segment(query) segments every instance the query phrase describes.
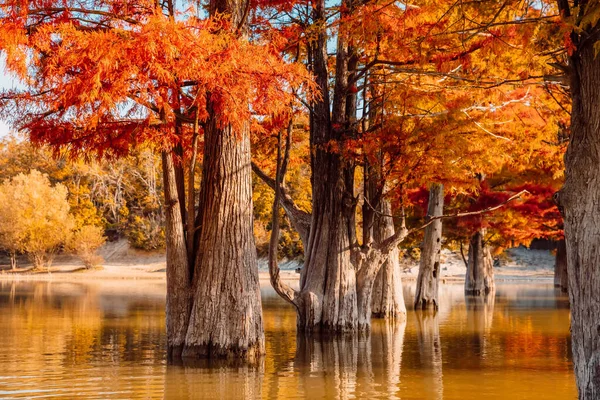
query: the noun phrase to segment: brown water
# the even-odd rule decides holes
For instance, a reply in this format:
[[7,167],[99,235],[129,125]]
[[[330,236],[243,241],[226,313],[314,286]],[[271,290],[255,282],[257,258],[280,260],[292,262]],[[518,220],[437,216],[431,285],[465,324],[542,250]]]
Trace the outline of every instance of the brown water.
[[[437,315],[409,312],[406,323],[392,325],[379,322],[374,324],[370,337],[347,339],[296,339],[294,312],[269,289],[262,291],[268,356],[259,367],[194,367],[168,366],[165,359],[164,284],[124,282],[90,284],[51,282],[14,283],[0,281],[0,398],[204,398],[291,398],[510,399],[576,399],[576,391],[571,361],[567,299],[557,294],[551,284],[507,284],[498,286],[495,299],[464,299],[461,285],[444,285],[440,288],[442,306]],[[408,284],[404,289],[407,301],[412,298],[414,287]]]

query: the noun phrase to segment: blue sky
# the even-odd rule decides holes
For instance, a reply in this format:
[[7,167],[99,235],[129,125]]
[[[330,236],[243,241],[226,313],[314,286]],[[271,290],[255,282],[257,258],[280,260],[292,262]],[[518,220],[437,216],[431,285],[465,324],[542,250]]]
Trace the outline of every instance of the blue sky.
[[[13,79],[5,73],[4,63],[2,59],[0,59],[0,90],[9,89],[15,87],[15,80]],[[10,128],[5,122],[0,120],[0,137],[5,136],[9,132]]]

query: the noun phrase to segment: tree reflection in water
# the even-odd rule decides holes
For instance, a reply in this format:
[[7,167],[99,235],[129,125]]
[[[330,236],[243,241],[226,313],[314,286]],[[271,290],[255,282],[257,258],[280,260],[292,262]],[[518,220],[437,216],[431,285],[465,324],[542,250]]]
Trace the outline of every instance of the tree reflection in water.
[[495,290],[487,294],[478,296],[465,295],[466,313],[466,329],[472,341],[472,347],[479,355],[479,361],[483,363],[490,349],[490,343],[489,343],[492,326],[495,300]]
[[554,291],[552,284],[522,284],[498,285],[495,296],[465,298],[462,285],[441,285],[440,290],[440,309],[436,314],[409,310],[406,323],[395,324],[379,320],[373,322],[371,333],[358,337],[296,336],[296,316],[293,308],[265,290],[263,301],[267,354],[258,365],[229,365],[210,363],[181,366],[167,366],[165,351],[165,282],[133,282],[124,280],[89,282],[18,282],[0,281],[0,398],[56,395],[63,398],[255,398],[272,399],[281,398],[340,399],[347,398],[458,399],[483,397],[490,399],[514,398],[536,400],[540,398],[575,399],[576,395],[569,346],[569,312],[566,300]]
[[361,398],[369,396],[395,397],[399,391],[402,354],[406,322],[377,320],[372,324],[371,331],[358,336],[346,335],[313,335],[298,334],[296,356],[294,360],[295,370],[299,373],[303,392],[318,398]]
[[426,398],[431,399],[443,399],[443,382],[442,359],[442,352],[438,316],[438,312],[431,310],[417,310],[415,313],[417,324],[417,340],[422,369],[428,372],[425,378],[427,381],[423,390],[427,393]]

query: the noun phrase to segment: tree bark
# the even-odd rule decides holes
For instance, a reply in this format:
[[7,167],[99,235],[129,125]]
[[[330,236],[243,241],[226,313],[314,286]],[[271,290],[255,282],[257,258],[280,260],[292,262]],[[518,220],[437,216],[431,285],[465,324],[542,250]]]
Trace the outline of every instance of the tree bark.
[[483,229],[476,232],[470,239],[468,257],[468,264],[465,281],[465,293],[472,295],[484,295],[489,293],[495,288],[493,268],[493,261],[489,247],[486,244],[484,238],[485,234],[485,230]]
[[206,123],[200,202],[200,219],[194,277],[194,299],[183,354],[185,358],[239,358],[255,361],[265,350],[258,269],[253,231],[253,211],[250,157],[249,125],[241,132],[235,132],[231,127],[219,128],[215,117]]
[[[382,195],[385,184],[382,173],[384,163],[383,154],[380,153],[377,161],[373,166],[365,156],[363,169],[364,181],[364,198],[362,209],[363,247],[382,242],[395,234],[395,230],[390,201]],[[406,309],[403,294],[399,260],[399,250],[395,245],[389,253],[375,276],[371,296],[371,316],[378,318],[399,318],[404,319],[406,315]]]
[[[333,129],[331,120],[328,87],[327,56],[327,35],[324,27],[318,34],[312,47],[312,67],[317,83],[321,89],[321,98],[314,103],[311,115],[311,159],[312,175],[311,180],[313,191],[311,228],[305,253],[305,263],[300,279],[301,298],[299,310],[298,325],[299,330],[310,331],[323,329],[333,331],[348,331],[356,328],[358,319],[357,310],[356,273],[351,261],[351,247],[355,245],[352,235],[355,221],[355,203],[353,187],[349,186],[349,177],[353,177],[353,167],[337,152],[330,151],[327,147],[328,142],[342,140],[342,132],[340,128],[344,125],[347,82],[347,45],[341,37],[338,41],[338,57],[336,63],[336,81],[333,106],[333,119],[337,128]],[[314,14],[314,21],[325,24],[325,1],[321,0],[315,3]]]
[[316,179],[313,188],[313,207],[311,229],[305,260],[305,265],[302,270],[300,286],[302,294],[303,309],[300,314],[299,329],[310,331],[323,328],[334,331],[343,331],[355,329],[357,321],[356,274],[351,259],[351,243],[348,233],[348,225],[353,222],[348,205],[351,200],[347,198],[346,186],[341,171],[341,156],[317,148],[314,175],[328,179]]
[[192,152],[189,164],[188,176],[188,181],[187,204],[186,241],[188,262],[190,263],[190,270],[193,271],[193,266],[195,251],[195,245],[196,229],[195,222],[196,218],[195,205],[196,201],[195,192],[195,181],[198,146],[199,137],[198,134],[198,116],[196,112],[193,128],[192,147]]
[[[564,217],[567,257],[571,323],[573,360],[580,399],[590,400],[600,398],[600,271],[600,247],[599,242],[600,228],[600,112],[600,58],[596,54],[596,35],[598,27],[590,27],[594,33],[583,32],[580,36],[573,33],[571,37],[577,47],[569,59],[570,85],[572,101],[570,142],[565,156],[565,184],[557,196],[557,201]],[[564,13],[568,16],[568,2],[563,2]]]
[[[419,308],[426,309],[430,307],[437,309],[439,306],[438,291],[440,274],[441,270],[440,266],[440,262],[442,231],[442,220],[438,219],[426,227],[424,235],[424,242],[421,254],[414,306],[415,309]],[[443,215],[444,192],[442,184],[432,184],[430,190],[427,217],[428,222],[431,218]]]
[[[195,243],[187,242],[184,233],[184,217],[185,190],[180,189],[183,181],[173,160],[173,152],[163,152],[163,170],[165,185],[165,204],[167,239],[167,316],[168,354],[170,359],[182,358],[188,363],[200,359],[220,359],[255,362],[265,352],[264,336],[255,244],[253,234],[253,214],[250,155],[249,122],[236,132],[231,126],[221,126],[221,119],[209,100],[207,107],[209,116],[204,125],[204,154],[198,214],[194,221],[189,215],[188,224],[194,222],[194,230],[188,229],[188,239],[194,236]],[[227,15],[236,27],[241,27],[247,11],[246,2],[239,0],[212,0],[209,4],[209,13]],[[193,173],[188,176],[188,195],[193,193]],[[189,212],[193,212],[194,205],[189,203]]]
[[555,268],[554,285],[562,290],[561,291],[566,293],[568,290],[568,275],[567,264],[566,243],[564,239],[558,242],[555,263]]
[[[370,327],[372,292],[375,279],[382,264],[407,233],[406,228],[379,243],[368,243],[359,248],[356,232],[356,210],[357,200],[354,190],[355,161],[341,151],[355,135],[356,95],[350,95],[349,78],[355,71],[356,61],[343,26],[339,28],[336,56],[335,83],[332,102],[329,95],[329,76],[327,68],[327,38],[325,0],[313,2],[313,24],[320,28],[308,47],[309,63],[317,84],[321,89],[320,95],[311,106],[310,124],[312,207],[310,230],[305,248],[305,264],[301,274],[299,291],[291,291],[277,283],[277,273],[275,262],[270,262],[271,278],[280,295],[295,305],[298,313],[297,325],[300,332],[326,331],[333,332],[354,331]],[[342,21],[351,14],[354,1],[344,0],[342,4]]]
[[[381,267],[375,279],[372,295],[371,306],[372,316],[378,318],[388,318],[404,320],[406,317],[406,308],[403,293],[398,248],[394,247]],[[382,199],[380,206],[381,214],[376,214],[374,222],[374,241],[381,242],[391,236],[395,233],[393,218],[389,217],[392,213],[391,205],[388,199]]]
[[175,171],[172,153],[163,150],[162,155],[163,183],[164,182],[166,238],[167,286],[166,315],[167,345],[167,355],[170,360],[176,359],[180,357],[184,346],[191,306],[190,271],[188,264],[181,211],[175,175]]

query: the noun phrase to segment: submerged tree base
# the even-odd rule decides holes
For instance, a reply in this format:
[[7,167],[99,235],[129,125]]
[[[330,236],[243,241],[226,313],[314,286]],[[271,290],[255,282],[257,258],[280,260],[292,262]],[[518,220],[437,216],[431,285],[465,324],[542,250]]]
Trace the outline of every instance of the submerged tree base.
[[232,361],[239,363],[257,363],[264,355],[264,346],[258,343],[256,343],[246,348],[216,346],[212,344],[188,346],[184,348],[181,354],[181,357],[186,363],[192,360],[222,360],[223,362]]
[[494,290],[495,286],[493,268],[493,259],[489,248],[486,244],[484,238],[486,230],[482,229],[474,234],[471,238],[469,246],[468,261],[467,270],[465,280],[465,294],[472,295],[485,295]]

